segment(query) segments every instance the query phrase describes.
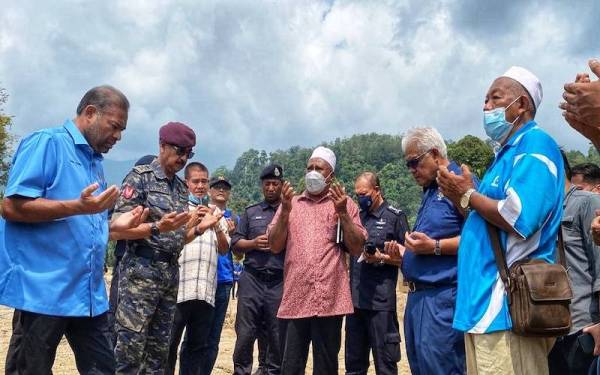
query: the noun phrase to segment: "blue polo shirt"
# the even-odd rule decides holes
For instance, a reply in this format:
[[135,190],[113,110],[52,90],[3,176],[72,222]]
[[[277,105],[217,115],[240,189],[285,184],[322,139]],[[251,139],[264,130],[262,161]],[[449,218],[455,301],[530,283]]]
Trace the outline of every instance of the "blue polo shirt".
[[[4,244],[0,258],[0,304],[31,312],[61,316],[96,316],[108,310],[108,304],[103,276],[103,263],[108,240],[107,211],[92,215],[76,215],[41,223],[25,223],[0,220],[0,243]],[[67,120],[62,127],[39,130],[23,139],[14,156],[5,193],[6,198],[16,196],[54,200],[68,200],[79,199],[82,189],[97,181],[101,184],[96,194],[106,189],[101,155],[93,151],[73,121]]]
[[[484,176],[478,189],[479,193],[498,201],[498,212],[519,235],[499,231],[500,240],[509,268],[515,261],[527,258],[538,258],[554,263],[557,235],[562,213],[564,189],[564,168],[562,158],[556,142],[534,122],[530,121],[517,131],[498,152],[493,163]],[[455,329],[471,333],[485,333],[510,329],[512,325],[508,308],[504,286],[499,276],[485,221],[477,212],[471,212],[462,231],[458,254],[458,283],[457,302],[453,325]]]
[[[421,232],[434,239],[442,239],[455,237],[460,234],[464,219],[462,215],[455,207],[452,202],[441,193],[435,180],[425,188],[413,231]],[[457,278],[457,255],[419,255],[406,250],[402,264],[402,270],[405,280],[425,284],[448,285],[455,285]],[[455,162],[450,162],[448,169],[458,175],[463,173],[461,169]]]

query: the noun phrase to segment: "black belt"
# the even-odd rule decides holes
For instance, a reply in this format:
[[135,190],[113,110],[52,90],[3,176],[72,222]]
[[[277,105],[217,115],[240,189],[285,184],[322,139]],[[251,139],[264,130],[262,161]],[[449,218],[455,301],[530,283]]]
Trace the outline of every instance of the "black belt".
[[407,282],[409,292],[417,292],[415,291],[434,289],[453,286],[452,285],[444,284],[431,284],[417,283],[410,281]]
[[283,270],[272,270],[260,271],[248,266],[245,266],[244,271],[250,274],[260,281],[267,283],[277,281],[281,281],[283,278]]
[[133,251],[134,255],[154,261],[169,263],[173,264],[177,264],[179,255],[178,253],[167,252],[153,249],[154,248],[142,246],[137,246]]

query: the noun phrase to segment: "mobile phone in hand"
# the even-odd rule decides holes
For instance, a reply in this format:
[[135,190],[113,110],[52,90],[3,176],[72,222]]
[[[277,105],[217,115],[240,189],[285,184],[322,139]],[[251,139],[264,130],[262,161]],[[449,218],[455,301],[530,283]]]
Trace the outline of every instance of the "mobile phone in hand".
[[583,333],[577,337],[577,340],[579,345],[582,349],[583,352],[587,354],[593,354],[595,345],[594,339],[592,335],[588,333]]

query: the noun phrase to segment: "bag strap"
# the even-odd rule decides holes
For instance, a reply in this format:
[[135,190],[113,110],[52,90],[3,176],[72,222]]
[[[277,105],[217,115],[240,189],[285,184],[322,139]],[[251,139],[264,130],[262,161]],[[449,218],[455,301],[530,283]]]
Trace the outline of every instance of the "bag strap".
[[508,275],[509,273],[505,255],[501,247],[497,228],[488,221],[486,221],[486,224],[490,240],[495,257],[496,264],[502,281],[504,285],[507,292],[507,294],[510,289],[510,284]]
[[562,265],[565,270],[567,269],[566,260],[563,237],[562,225],[559,225],[558,236],[558,263]]
[[[505,255],[501,247],[497,228],[487,221],[486,224],[492,247],[494,252],[496,264],[501,278],[507,291],[509,290],[509,279],[508,275],[509,273]],[[561,224],[558,231],[558,263],[562,265],[566,270],[566,261],[562,228]]]

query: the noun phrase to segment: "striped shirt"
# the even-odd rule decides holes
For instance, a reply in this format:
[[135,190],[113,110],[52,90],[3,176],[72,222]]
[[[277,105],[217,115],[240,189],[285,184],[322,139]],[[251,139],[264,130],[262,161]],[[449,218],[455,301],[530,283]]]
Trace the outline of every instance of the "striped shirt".
[[[213,229],[208,229],[202,235],[197,237],[185,246],[179,258],[180,273],[179,278],[179,285],[177,301],[179,303],[191,300],[202,300],[214,306],[215,294],[217,283],[216,277],[218,252],[217,245],[217,235]],[[230,243],[230,238],[228,234],[228,226],[225,218],[221,218],[219,225],[224,232],[228,243]],[[189,207],[191,212],[196,207],[190,204]],[[215,214],[219,213],[219,209],[215,208]]]
[[[556,142],[531,120],[517,131],[501,149],[479,185],[478,192],[498,202],[498,212],[517,234],[508,233],[499,229],[500,240],[509,267],[516,261],[526,258],[537,258],[554,263],[558,229],[561,221],[565,180],[563,161]],[[511,329],[512,325],[504,286],[499,276],[491,243],[487,232],[485,219],[477,212],[472,212],[468,217],[462,230],[458,253],[458,284],[457,301],[453,325],[455,329],[471,333],[485,333]]]

